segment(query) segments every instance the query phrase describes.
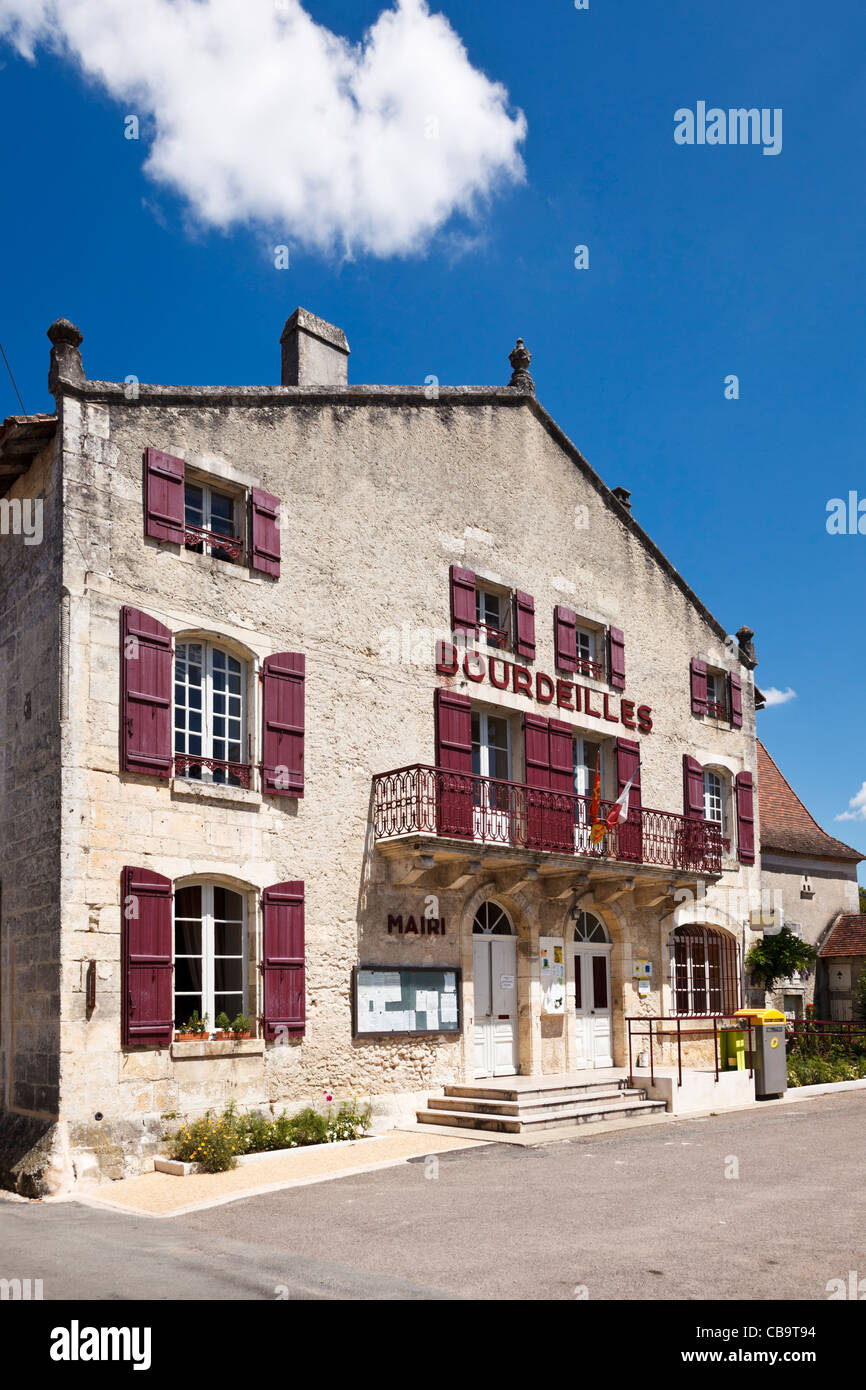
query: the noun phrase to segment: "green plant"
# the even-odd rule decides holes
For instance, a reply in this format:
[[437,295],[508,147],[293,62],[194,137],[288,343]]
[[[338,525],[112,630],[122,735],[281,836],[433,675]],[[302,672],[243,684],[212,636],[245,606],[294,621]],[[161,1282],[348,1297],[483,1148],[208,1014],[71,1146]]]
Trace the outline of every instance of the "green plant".
[[795,971],[807,971],[817,958],[817,951],[812,945],[799,939],[787,927],[783,927],[779,933],[764,937],[752,947],[746,958],[746,966],[753,974],[759,986],[771,993],[778,981],[789,978]]
[[[864,967],[858,979],[855,989],[854,1007],[858,1018],[866,1020],[866,967]],[[861,889],[861,893],[865,890]]]
[[236,1167],[237,1135],[234,1123],[227,1122],[225,1114],[217,1119],[210,1110],[204,1117],[184,1124],[169,1140],[169,1150],[172,1157],[181,1161],[197,1163],[205,1173],[214,1173],[228,1170]]
[[335,1114],[330,1112],[328,1119],[329,1128],[327,1141],[332,1142],[355,1140],[364,1136],[369,1128],[371,1121],[371,1106],[358,1107],[356,1100],[341,1102]]
[[215,1022],[216,1029],[223,1032],[231,1031],[231,1024],[228,1015],[223,1011],[217,1015]]
[[798,1051],[788,1057],[788,1083],[791,1088],[813,1085],[833,1083],[866,1078],[866,1057],[837,1051],[824,1055],[817,1055]]
[[250,1031],[250,1021],[248,1017],[242,1013],[239,1013],[231,1024],[231,1031],[235,1033],[247,1032]]
[[290,1117],[291,1131],[297,1145],[307,1145],[327,1142],[329,1138],[329,1118],[313,1107],[305,1107]]

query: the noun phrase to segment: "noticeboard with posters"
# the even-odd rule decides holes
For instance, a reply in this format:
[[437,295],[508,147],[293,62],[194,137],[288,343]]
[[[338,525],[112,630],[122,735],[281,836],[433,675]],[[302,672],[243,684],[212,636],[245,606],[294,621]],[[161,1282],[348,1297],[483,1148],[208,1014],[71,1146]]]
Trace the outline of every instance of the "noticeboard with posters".
[[458,1033],[460,1028],[459,1007],[460,972],[456,969],[394,966],[355,967],[353,986],[353,1036],[361,1037]]

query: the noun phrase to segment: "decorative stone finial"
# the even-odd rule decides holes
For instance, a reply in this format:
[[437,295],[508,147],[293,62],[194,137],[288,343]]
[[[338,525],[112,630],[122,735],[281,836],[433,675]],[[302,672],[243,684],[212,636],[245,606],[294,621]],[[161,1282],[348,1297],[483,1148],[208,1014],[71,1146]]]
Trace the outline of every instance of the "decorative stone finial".
[[746,662],[752,666],[756,666],[758,663],[755,648],[752,640],[754,636],[753,630],[744,625],[738,630],[736,634],[739,644],[741,655]]
[[535,387],[534,382],[528,370],[532,356],[526,347],[522,338],[518,338],[515,347],[509,355],[509,361],[513,370],[509,385],[513,388],[517,388],[534,394]]
[[49,369],[48,388],[52,394],[56,394],[60,384],[83,385],[86,380],[79,349],[83,336],[77,326],[65,318],[60,318],[53,323],[47,331],[47,335],[52,344]]

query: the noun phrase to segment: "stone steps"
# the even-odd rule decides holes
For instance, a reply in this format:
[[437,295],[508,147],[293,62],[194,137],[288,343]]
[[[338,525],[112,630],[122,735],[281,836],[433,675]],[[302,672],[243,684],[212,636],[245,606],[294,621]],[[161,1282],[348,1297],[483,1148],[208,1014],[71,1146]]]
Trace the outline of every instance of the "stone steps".
[[445,1097],[430,1098],[426,1109],[415,1112],[420,1124],[519,1134],[533,1133],[557,1127],[665,1113],[664,1101],[647,1099],[645,1089],[629,1087],[625,1084],[591,1083],[520,1090],[504,1082],[502,1087],[445,1086]]

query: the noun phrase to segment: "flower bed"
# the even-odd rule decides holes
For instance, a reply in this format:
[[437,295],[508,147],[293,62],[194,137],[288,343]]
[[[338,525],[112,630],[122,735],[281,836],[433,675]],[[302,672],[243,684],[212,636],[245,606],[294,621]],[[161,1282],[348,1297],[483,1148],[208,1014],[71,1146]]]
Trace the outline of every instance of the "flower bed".
[[233,1101],[219,1117],[209,1110],[202,1118],[185,1123],[178,1131],[167,1137],[171,1159],[184,1163],[195,1163],[200,1171],[214,1173],[234,1168],[239,1157],[327,1143],[352,1141],[365,1137],[371,1122],[370,1106],[360,1107],[354,1100],[341,1102],[335,1107],[330,1103],[334,1097],[325,1092],[326,1108],[306,1107],[291,1115],[284,1113],[275,1117],[253,1112],[239,1114]]
[[828,1055],[815,1055],[797,1050],[789,1055],[787,1060],[788,1074],[788,1085],[792,1088],[857,1080],[866,1078],[866,1056],[851,1054],[836,1053]]

